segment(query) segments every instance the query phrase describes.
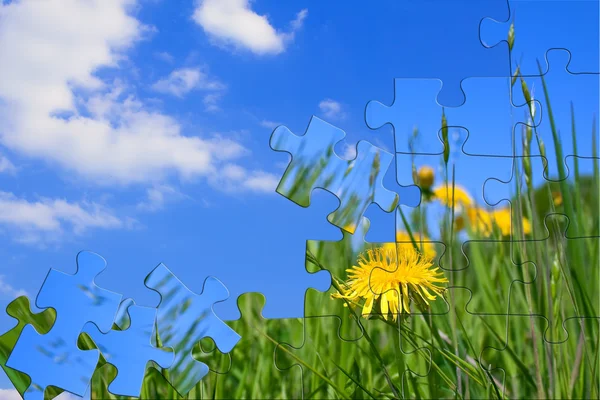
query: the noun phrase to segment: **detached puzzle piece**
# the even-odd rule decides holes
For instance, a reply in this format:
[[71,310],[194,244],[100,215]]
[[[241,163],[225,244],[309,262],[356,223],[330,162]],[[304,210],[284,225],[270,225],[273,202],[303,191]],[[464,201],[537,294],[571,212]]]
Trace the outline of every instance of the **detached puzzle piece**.
[[163,368],[168,368],[173,361],[173,355],[151,345],[152,334],[155,327],[157,309],[138,306],[130,299],[126,299],[120,304],[132,321],[126,330],[112,330],[106,334],[102,334],[95,325],[88,324],[82,331],[90,335],[107,362],[115,366],[117,370],[117,375],[108,388],[110,392],[117,395],[139,397],[148,361],[154,361]]
[[[515,34],[514,46],[511,53],[512,76],[515,72],[517,61],[522,75],[533,76],[540,75],[536,63],[536,59],[543,60],[548,50],[554,48],[567,49],[573,56],[573,62],[569,70],[570,73],[599,73],[599,2],[595,0],[587,1],[527,0],[510,0],[511,19],[501,23],[492,18],[487,17],[482,20],[479,33],[482,43],[491,50],[508,46],[503,44],[498,46],[501,42],[507,43],[510,24],[515,23]],[[525,30],[518,28],[525,24],[529,27]],[[556,30],[557,25],[562,28]]]
[[164,264],[160,264],[146,277],[145,285],[160,294],[161,300],[158,306],[157,318],[158,336],[162,346],[170,348],[174,351],[174,360],[168,371],[168,380],[179,394],[185,396],[209,371],[208,366],[192,357],[193,348],[204,338],[208,337],[212,338],[219,350],[224,353],[231,351],[241,338],[238,334],[216,316],[212,308],[215,303],[225,301],[229,296],[229,292],[221,282],[213,277],[206,278],[202,293],[198,295],[189,290]]
[[48,333],[41,336],[31,324],[25,327],[12,352],[6,366],[25,373],[31,378],[31,384],[24,395],[26,399],[43,398],[46,387],[54,386],[82,397],[86,391],[99,359],[99,351],[83,351],[78,348],[77,342],[84,325],[88,322],[94,322],[99,329],[105,332],[111,329],[122,295],[97,287],[93,279],[106,268],[106,262],[100,255],[85,251],[77,254],[77,273],[71,275],[51,269],[37,297],[36,306],[40,308],[53,308],[56,312],[56,321]]
[[318,118],[313,116],[304,135],[300,136],[293,134],[288,128],[281,126],[275,129],[271,137],[270,143],[272,150],[290,153],[292,158],[277,188],[277,192],[303,207],[309,207],[311,192],[316,188],[322,188],[334,194],[340,201],[340,207],[328,216],[329,222],[350,233],[354,233],[355,229],[370,203],[377,203],[385,212],[390,212],[397,206],[399,199],[398,195],[383,186],[383,178],[394,156],[365,141],[360,141],[357,146],[357,157],[353,160],[344,160],[338,157],[334,150],[335,144],[345,138],[345,133],[340,129]]
[[0,336],[0,365],[18,392],[22,395],[30,384],[30,380],[28,376],[5,365],[23,329],[27,325],[31,325],[39,332],[45,334],[49,331],[55,320],[56,314],[54,309],[47,309],[36,314],[31,311],[29,298],[25,296],[21,296],[9,303],[6,310],[8,315],[17,320],[17,325],[12,328]]

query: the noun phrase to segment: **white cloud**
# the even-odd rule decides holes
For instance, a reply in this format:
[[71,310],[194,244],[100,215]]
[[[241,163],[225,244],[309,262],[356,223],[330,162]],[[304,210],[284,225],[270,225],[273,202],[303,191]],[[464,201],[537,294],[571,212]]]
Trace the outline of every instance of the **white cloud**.
[[166,52],[157,52],[153,55],[157,58],[170,64],[174,62],[174,58],[170,53]]
[[137,205],[137,208],[143,211],[153,212],[163,209],[166,204],[170,202],[178,201],[184,198],[190,198],[169,185],[157,185],[146,190],[147,197],[145,201],[141,202]]
[[272,174],[261,171],[249,171],[235,164],[226,164],[221,171],[220,176],[212,182],[214,186],[226,192],[234,192],[247,191],[267,193],[274,193],[280,178]]
[[274,129],[278,126],[282,124],[277,122],[267,120],[263,120],[259,122],[261,126],[270,129]]
[[342,105],[338,102],[331,99],[323,99],[319,104],[319,108],[326,118],[333,119],[342,119],[346,116],[342,109]]
[[203,102],[205,106],[205,111],[210,112],[215,112],[220,110],[220,108],[217,104],[221,97],[222,97],[222,93],[212,93],[204,96],[203,101]]
[[[4,295],[9,298],[13,299],[22,296],[26,296],[29,294],[25,290],[21,289],[16,289],[9,284],[10,283],[5,282],[5,277],[2,275],[0,275],[0,295]],[[3,399],[2,394],[2,389],[0,389],[0,400]]]
[[[152,109],[133,94],[133,90],[120,80],[103,81],[94,74],[102,67],[118,68],[126,53],[149,30],[130,14],[137,0],[44,0],[23,0],[0,5],[0,132],[0,143],[20,155],[45,160],[98,184],[157,184],[173,173],[184,179],[204,177],[210,182],[217,181],[224,162],[238,158],[247,153],[241,144],[233,140],[184,136],[178,122],[170,116]],[[177,94],[196,86],[215,91],[222,85],[192,70],[183,73],[166,78],[164,87]],[[214,110],[216,98],[205,98],[206,106]]]
[[290,24],[290,32],[278,32],[270,23],[266,16],[258,14],[251,9],[249,0],[199,0],[192,17],[195,22],[203,28],[206,33],[218,43],[232,45],[237,48],[245,48],[256,54],[278,54],[284,51],[287,44],[294,39],[295,32],[301,28],[308,13],[306,9],[301,10]]
[[31,202],[17,197],[11,193],[0,191],[0,225],[4,225],[13,229],[18,233],[12,237],[19,242],[31,244],[47,240],[53,240],[66,231],[67,225],[74,234],[81,234],[90,228],[105,229],[124,228],[128,227],[130,221],[125,221],[116,217],[105,207],[96,203],[85,202],[79,203],[70,203],[62,199],[51,199],[43,198],[35,202]]
[[1,155],[0,156],[0,173],[5,173],[3,172],[9,173],[13,173],[16,171],[16,167],[12,164],[12,162],[5,157]]
[[168,77],[161,79],[152,85],[153,89],[159,92],[173,95],[180,98],[187,93],[193,90],[219,91],[224,89],[226,87],[221,82],[208,78],[207,74],[200,70],[197,66],[196,68],[183,68],[172,71]]
[[340,155],[341,158],[348,160],[352,160],[356,158],[357,154],[355,145],[351,145],[346,143],[343,148],[343,154]]

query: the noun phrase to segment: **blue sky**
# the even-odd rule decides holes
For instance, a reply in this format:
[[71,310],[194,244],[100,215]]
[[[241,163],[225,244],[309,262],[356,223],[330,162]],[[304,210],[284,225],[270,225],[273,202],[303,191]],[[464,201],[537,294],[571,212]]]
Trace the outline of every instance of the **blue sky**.
[[[446,108],[449,124],[467,126],[471,137],[464,150],[481,154],[505,154],[514,123],[523,119],[524,109],[510,106],[506,79],[497,75],[508,69],[504,47],[476,50],[485,57],[478,63],[466,52],[478,43],[475,8],[465,17],[465,5],[444,9],[408,2],[408,8],[390,3],[352,8],[340,2],[243,0],[204,1],[120,0],[84,2],[75,0],[3,1],[0,10],[0,257],[0,308],[24,292],[34,298],[50,267],[73,273],[78,250],[96,251],[108,260],[108,268],[95,280],[99,285],[136,299],[137,304],[156,305],[160,298],[142,284],[145,276],[162,261],[193,290],[200,293],[204,279],[211,274],[224,282],[233,296],[215,309],[226,320],[238,317],[234,299],[243,292],[266,293],[265,317],[302,317],[304,291],[309,287],[327,288],[327,275],[310,276],[303,270],[306,239],[341,240],[342,234],[325,219],[338,206],[335,197],[317,190],[307,210],[274,193],[289,156],[270,150],[268,143],[273,128],[282,123],[301,135],[313,114],[347,131],[347,140],[336,149],[341,156],[352,157],[353,146],[363,138],[393,153],[395,140],[390,125],[374,131],[365,126],[364,109],[370,99],[392,104],[395,77],[438,76],[464,77],[466,67],[476,62],[478,69],[470,74],[496,78],[470,78],[462,83],[467,99],[461,108]],[[550,9],[541,1],[511,3],[516,13],[516,42],[514,52],[526,71],[534,70],[536,56],[543,62],[546,47],[574,44],[572,72],[598,72],[598,1],[588,1],[578,8],[559,1]],[[591,155],[592,114],[598,111],[598,75],[576,76],[564,72],[565,52],[553,52],[547,80],[567,154],[571,153],[569,102],[574,100],[581,155]],[[440,81],[403,81],[396,141],[403,145],[414,124],[422,130],[421,151],[440,151],[436,138],[442,110],[435,102]],[[505,165],[455,152],[459,183],[480,196],[485,177],[511,177]],[[369,241],[393,240],[393,217],[372,206],[366,214],[372,219]],[[416,205],[416,191],[398,186],[393,167],[386,176],[386,185],[400,194],[402,204]],[[461,103],[462,95],[448,82],[440,102]],[[551,155],[553,148],[543,107],[539,131]],[[526,78],[537,99],[543,97],[539,78]],[[504,38],[508,25],[492,26],[493,37]],[[410,169],[399,168],[398,182],[410,183]],[[501,0],[490,12],[498,19],[505,17]],[[14,325],[9,316],[1,315],[2,332]],[[463,36],[437,36],[440,26]],[[507,186],[492,194],[498,198],[509,195]],[[567,42],[565,32],[571,27],[578,27]],[[554,158],[550,159],[550,171],[557,171]],[[538,172],[537,184],[545,178]]]

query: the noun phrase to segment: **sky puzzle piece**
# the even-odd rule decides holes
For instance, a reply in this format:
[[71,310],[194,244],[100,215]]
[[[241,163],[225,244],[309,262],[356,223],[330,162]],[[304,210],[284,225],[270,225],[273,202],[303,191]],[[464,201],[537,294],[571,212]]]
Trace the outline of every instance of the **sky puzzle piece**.
[[[443,86],[436,100],[441,104],[450,107],[460,106],[466,99],[461,88],[461,81],[468,77],[503,77],[510,76],[508,46],[499,46],[489,49],[482,44],[479,38],[479,26],[482,19],[488,17],[501,21],[509,20],[509,9],[507,0],[491,0],[483,1],[461,0],[446,1],[432,0],[405,0],[397,2],[386,2],[384,10],[375,5],[371,5],[372,10],[368,12],[376,15],[377,24],[369,27],[369,31],[364,33],[372,40],[377,40],[380,45],[386,45],[389,50],[386,54],[366,54],[374,63],[390,63],[386,56],[390,51],[401,54],[401,62],[390,65],[390,71],[395,77],[412,78],[436,78],[442,80]],[[393,25],[394,29],[392,36],[384,27]],[[361,19],[367,17],[360,12]]]
[[297,136],[284,126],[276,128],[271,137],[270,143],[272,150],[290,153],[292,158],[277,188],[277,192],[303,207],[309,207],[312,190],[319,188],[325,189],[335,195],[340,201],[340,207],[328,216],[328,222],[352,234],[366,210],[371,203],[377,203],[381,209],[387,212],[394,210],[399,201],[399,196],[382,185],[383,178],[393,159],[393,155],[365,141],[358,142],[356,159],[352,160],[345,160],[338,157],[334,150],[335,145],[344,139],[345,135],[344,131],[318,118],[313,116],[304,135]]
[[124,396],[139,397],[148,361],[154,361],[163,368],[168,368],[173,362],[173,355],[161,349],[152,346],[151,341],[153,331],[155,327],[157,309],[139,306],[131,299],[126,299],[121,303],[121,307],[129,315],[131,322],[128,328],[124,330],[112,330],[106,334],[101,334],[95,325],[88,324],[83,331],[91,336],[101,353],[108,362],[117,368],[117,376],[107,388],[112,394]]
[[212,308],[215,303],[223,301],[229,297],[229,293],[225,286],[217,279],[213,277],[209,277],[205,280],[202,293],[199,295],[189,290],[164,264],[159,264],[146,278],[145,285],[160,294],[161,300],[158,306],[157,319],[158,334],[163,346],[171,348],[174,353],[174,360],[168,371],[169,375],[168,380],[179,394],[184,396],[210,371],[207,365],[193,358],[192,353],[193,349],[204,337],[211,337],[219,350],[223,353],[229,353],[240,340],[240,336],[226,324],[217,317]]
[[30,324],[24,328],[7,362],[7,366],[27,374],[31,379],[31,384],[25,393],[25,399],[43,398],[46,387],[54,386],[82,397],[86,391],[99,359],[99,351],[95,350],[83,351],[78,348],[77,341],[84,325],[88,322],[92,322],[103,332],[110,330],[119,307],[121,295],[96,286],[93,279],[106,268],[106,262],[100,255],[85,251],[77,255],[77,271],[73,276],[51,268],[37,298],[36,306],[40,308],[52,308],[56,310],[56,321],[48,333],[41,336]]
[[[465,142],[460,149],[467,154],[511,157],[514,153],[513,146],[514,128],[517,124],[535,126],[540,125],[542,112],[540,103],[534,99],[537,111],[533,119],[529,119],[529,109],[524,102],[514,105],[511,99],[510,79],[499,77],[474,77],[463,80],[462,86],[467,94],[467,100],[459,107],[443,107],[434,100],[441,87],[440,81],[433,79],[394,79],[394,101],[389,105],[374,100],[367,103],[365,110],[365,120],[368,127],[377,130],[389,123],[393,128],[396,152],[421,154],[441,154],[444,148],[440,129],[443,114],[448,125],[463,127],[467,131],[459,138]],[[415,129],[418,133],[415,139]]]
[[[519,64],[521,74],[528,76],[535,76],[539,75],[536,59],[542,64],[542,70],[547,71],[544,62],[548,49],[557,48],[567,49],[573,57],[569,69],[569,73],[599,73],[599,2],[595,0],[574,1],[570,0],[559,1],[555,0],[509,1],[511,17],[509,21],[503,22],[487,17],[482,20],[480,30],[480,37],[483,44],[494,49],[502,42],[507,42],[510,24],[514,21],[516,27],[514,33],[515,37],[514,44],[511,54],[511,67],[513,76]],[[527,29],[521,28],[524,24],[528,25]],[[501,47],[508,46],[503,43]]]

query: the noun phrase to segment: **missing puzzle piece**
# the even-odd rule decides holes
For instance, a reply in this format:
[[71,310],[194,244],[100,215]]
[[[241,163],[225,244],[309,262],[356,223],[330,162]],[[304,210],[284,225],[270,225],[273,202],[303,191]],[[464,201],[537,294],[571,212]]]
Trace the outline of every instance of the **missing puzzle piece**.
[[215,303],[225,301],[229,296],[229,292],[221,282],[213,277],[206,278],[201,294],[192,293],[164,264],[160,264],[146,277],[145,284],[148,288],[160,294],[161,299],[158,306],[157,317],[158,336],[163,346],[173,349],[174,359],[172,364],[167,370],[169,375],[168,380],[180,395],[185,396],[209,371],[208,366],[194,358],[192,353],[194,348],[203,338],[208,337],[212,338],[221,352],[226,353],[230,352],[239,341],[241,337],[226,324],[216,316],[212,308]]
[[356,159],[352,160],[344,160],[337,155],[334,150],[335,145],[344,139],[345,133],[340,129],[318,118],[313,116],[304,135],[296,135],[284,126],[277,127],[272,134],[270,142],[272,150],[289,153],[292,158],[277,188],[277,192],[304,208],[309,206],[312,191],[317,188],[321,188],[335,195],[340,200],[340,207],[328,216],[328,222],[352,234],[369,205],[376,202],[383,211],[392,212],[400,201],[398,195],[384,187],[382,182],[387,170],[393,159],[393,155],[382,150],[365,141],[358,142]]
[[125,330],[112,330],[106,334],[102,334],[94,324],[88,323],[84,328],[83,332],[89,334],[105,359],[117,369],[117,375],[108,387],[109,391],[115,395],[139,397],[148,361],[154,361],[163,368],[167,368],[173,363],[174,355],[151,345],[152,334],[155,328],[157,309],[139,306],[131,299],[126,299],[121,303],[121,307],[128,316],[131,322]]
[[94,282],[94,278],[106,268],[106,261],[98,254],[84,251],[77,254],[77,272],[71,275],[51,269],[39,292],[36,303],[39,308],[53,308],[56,312],[56,321],[47,334],[39,334],[32,325],[25,326],[6,364],[9,367],[27,374],[31,379],[31,384],[24,394],[25,399],[42,398],[47,387],[54,386],[80,396],[84,395],[98,362],[99,354],[97,350],[82,351],[77,344],[79,336],[84,325],[88,322],[93,322],[104,332],[111,329],[122,296],[99,287]]

